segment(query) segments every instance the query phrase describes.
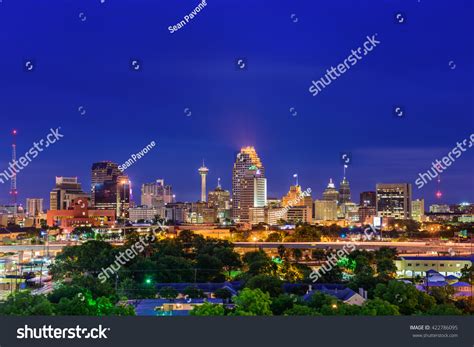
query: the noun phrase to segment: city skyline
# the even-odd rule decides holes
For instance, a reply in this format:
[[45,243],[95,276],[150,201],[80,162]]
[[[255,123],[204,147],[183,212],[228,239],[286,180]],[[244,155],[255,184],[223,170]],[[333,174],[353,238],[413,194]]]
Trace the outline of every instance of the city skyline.
[[[325,188],[330,177],[339,185],[343,174],[339,155],[344,152],[353,154],[347,177],[353,194],[372,189],[380,182],[413,182],[437,159],[441,159],[455,144],[468,136],[473,124],[472,103],[473,52],[460,33],[470,32],[469,2],[461,1],[446,8],[441,2],[403,4],[403,13],[409,18],[402,24],[395,23],[394,16],[400,6],[386,2],[366,3],[281,4],[271,15],[264,4],[253,4],[252,15],[236,0],[212,4],[191,24],[172,34],[166,29],[196,5],[190,1],[177,6],[166,3],[155,3],[133,9],[115,2],[102,7],[91,4],[79,10],[77,4],[66,3],[49,10],[31,1],[31,11],[23,14],[30,28],[19,25],[13,14],[22,12],[21,4],[12,1],[4,5],[0,14],[4,54],[0,72],[7,88],[2,89],[0,148],[0,172],[7,167],[11,154],[11,129],[18,129],[17,150],[19,156],[51,128],[60,126],[64,136],[59,143],[45,151],[18,175],[19,200],[24,204],[27,197],[46,197],[57,176],[77,176],[85,183],[90,181],[89,165],[102,159],[123,163],[153,140],[158,145],[125,171],[132,179],[135,195],[140,184],[162,177],[172,184],[179,199],[193,201],[199,196],[199,176],[195,172],[204,157],[210,170],[206,184],[213,188],[220,176],[222,186],[230,190],[232,161],[240,147],[251,144],[257,148],[268,169],[268,196],[281,196],[285,194],[295,172],[299,174],[302,186],[311,187],[315,195]],[[469,150],[441,175],[442,202],[473,201],[474,183],[471,176],[474,154]],[[314,98],[307,87],[374,32],[381,43],[371,54]],[[414,187],[414,197],[424,197],[428,204],[436,202],[437,182],[432,181],[419,190]],[[9,184],[0,184],[0,204],[9,203]],[[71,19],[82,11],[88,16],[86,22],[76,18],[64,24],[61,19],[66,13]],[[243,19],[248,19],[244,36],[240,28]],[[244,60],[247,68],[240,70],[236,62]],[[394,114],[396,108],[403,109],[403,118]],[[141,69],[132,69],[132,61],[138,61]],[[289,18],[294,12],[300,20],[296,23]],[[33,66],[29,71],[23,67],[28,60]],[[334,20],[330,13],[338,13],[338,21]],[[439,17],[447,24],[439,26]],[[118,37],[127,38],[125,44]]]
[[[333,177],[328,178],[329,184],[334,186],[337,191],[341,189],[341,185],[344,181],[349,183],[351,192],[350,194],[352,202],[359,203],[359,194],[365,192],[376,191],[376,185],[382,183],[386,184],[395,183],[407,183],[413,186],[415,185],[410,182],[395,182],[383,181],[374,183],[373,187],[362,188],[356,191],[353,187],[352,183],[350,180],[350,166],[345,169],[344,171],[347,177],[342,176],[341,180],[339,181]],[[442,199],[433,199],[431,202],[429,198],[422,195],[416,195],[417,189],[413,188],[412,193],[413,200],[418,199],[424,199],[427,207],[433,204],[448,204],[446,205],[457,204],[467,202],[472,203],[472,200],[454,201],[445,201]],[[135,183],[132,187],[133,192],[132,199],[135,203],[136,206],[141,205],[141,185],[158,180],[163,177],[158,175],[144,182]],[[52,182],[52,186],[45,188],[47,192],[44,196],[30,196],[20,197],[18,201],[18,205],[27,206],[26,199],[43,199],[48,202],[50,200],[50,191],[54,188],[54,184]],[[176,201],[185,202],[197,202],[202,200],[202,181],[200,177],[196,184],[196,197],[189,199],[182,199],[178,196],[176,196]],[[314,190],[310,185],[306,185],[303,181],[303,185],[299,183],[300,187],[311,188],[313,193],[311,197],[315,200],[324,199],[323,193],[327,190],[328,184],[322,184],[324,187],[320,190]],[[232,184],[228,187],[224,185],[221,185],[221,178],[220,176],[216,178],[216,186],[208,180],[206,192],[206,199],[208,193],[217,187],[221,187],[225,190],[232,191]],[[286,195],[289,187],[294,186],[294,174],[292,174],[287,186],[278,188],[283,191],[281,195],[274,195],[268,194],[268,198],[275,198],[280,199]],[[88,182],[84,182],[78,175],[73,175],[70,177],[75,177],[84,187],[82,188],[88,192],[93,183],[92,176],[88,176],[92,178]],[[93,164],[109,162],[116,164],[115,162],[108,160],[98,162],[94,162]],[[3,205],[7,205],[11,203],[11,199],[1,204]],[[67,176],[56,175],[55,180],[59,177],[69,177]],[[245,146],[241,149],[251,147],[253,146]],[[239,152],[236,152],[235,158],[237,157]],[[437,190],[436,182],[433,183]],[[193,196],[190,192],[187,196]],[[341,163],[340,168],[345,166]],[[46,206],[50,206],[47,202]],[[133,178],[129,181],[134,181]],[[92,199],[93,193],[90,198]],[[204,167],[202,166],[197,169]],[[271,186],[271,181],[269,185]]]

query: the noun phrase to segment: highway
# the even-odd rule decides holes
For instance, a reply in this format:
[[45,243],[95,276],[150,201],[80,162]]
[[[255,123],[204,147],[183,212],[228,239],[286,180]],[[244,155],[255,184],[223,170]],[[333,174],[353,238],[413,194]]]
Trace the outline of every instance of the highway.
[[[359,249],[375,250],[381,247],[395,247],[401,252],[419,253],[434,252],[444,252],[460,254],[471,254],[473,249],[471,243],[422,242],[418,241],[414,242],[392,242],[372,241],[362,242],[341,241],[337,242],[234,242],[235,248],[278,248],[281,244],[286,248],[314,249],[318,248],[323,249],[329,248],[338,249],[345,247],[348,248],[352,243]],[[29,252],[33,251],[42,253],[47,249],[52,253],[56,253],[66,246],[74,244],[71,243],[50,243],[47,247],[44,245],[0,245],[0,252],[16,252],[20,251]]]
[[235,248],[277,248],[282,244],[285,248],[314,249],[325,249],[327,248],[340,249],[345,246],[347,250],[351,248],[350,244],[354,244],[357,249],[375,250],[384,247],[394,247],[401,251],[415,253],[438,252],[444,252],[460,254],[472,254],[472,244],[468,243],[445,243],[423,242],[391,242],[373,241],[361,242],[341,241],[339,242],[234,242]]

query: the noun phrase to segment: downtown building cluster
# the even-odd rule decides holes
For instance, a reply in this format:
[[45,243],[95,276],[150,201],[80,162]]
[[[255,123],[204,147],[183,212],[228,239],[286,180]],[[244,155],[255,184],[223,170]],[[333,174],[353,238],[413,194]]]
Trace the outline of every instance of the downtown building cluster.
[[[203,164],[197,171],[201,178],[200,197],[196,202],[177,202],[171,185],[166,185],[164,179],[157,179],[153,182],[142,184],[140,202],[136,204],[132,198],[132,188],[130,178],[122,172],[117,164],[109,161],[95,162],[91,168],[91,182],[90,191],[84,191],[77,177],[56,177],[54,186],[50,193],[49,210],[44,214],[43,207],[43,199],[28,198],[26,211],[20,206],[16,212],[17,217],[26,226],[38,226],[41,220],[46,220],[48,226],[70,231],[79,226],[108,227],[130,223],[147,223],[157,218],[170,224],[195,224],[228,226],[236,225],[245,229],[258,224],[274,225],[303,223],[347,226],[371,224],[383,226],[391,219],[412,219],[422,222],[428,219],[442,221],[455,217],[466,222],[473,221],[474,206],[470,204],[452,205],[432,205],[427,217],[423,199],[413,200],[411,183],[376,183],[375,190],[362,192],[358,202],[353,201],[348,177],[343,177],[338,188],[331,178],[320,198],[313,198],[314,192],[309,188],[303,190],[296,178],[296,184],[289,187],[288,193],[280,198],[268,198],[266,171],[262,161],[253,146],[242,147],[235,157],[232,172],[232,187],[231,192],[222,188],[219,178],[215,189],[207,191],[207,176],[210,170]],[[5,226],[12,216],[6,205],[0,208],[0,223]]]

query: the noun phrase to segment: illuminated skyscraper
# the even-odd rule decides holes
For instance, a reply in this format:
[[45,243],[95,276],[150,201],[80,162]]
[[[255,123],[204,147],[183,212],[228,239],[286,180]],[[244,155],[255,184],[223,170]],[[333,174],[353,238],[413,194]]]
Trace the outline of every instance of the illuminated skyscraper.
[[343,204],[351,201],[351,197],[350,188],[348,180],[344,177],[340,184],[339,191],[339,204]]
[[29,217],[35,217],[43,213],[43,199],[39,198],[28,198],[27,197],[26,202],[27,213]]
[[250,222],[249,209],[255,207],[262,207],[267,205],[267,191],[265,174],[265,170],[254,148],[250,146],[248,147],[243,147],[237,155],[233,170],[232,185],[232,215],[235,221],[240,222]]
[[130,205],[130,199],[131,183],[128,177],[120,171],[117,164],[109,161],[105,161],[92,164],[92,200],[95,207],[101,209],[115,209],[117,218],[123,217],[127,217],[127,212]]
[[407,219],[411,218],[411,200],[412,193],[411,184],[406,183],[392,184],[376,184],[376,205],[377,215],[380,217],[392,217],[396,219]]
[[331,178],[330,180],[327,187],[323,193],[323,197],[322,200],[329,201],[338,201],[339,199],[339,193],[334,184]]
[[141,191],[141,205],[156,208],[163,208],[166,204],[174,202],[171,185],[164,185],[164,179],[157,179],[156,182],[142,184]]
[[78,177],[55,177],[55,187],[50,193],[50,204],[49,210],[66,210],[73,207],[73,201],[78,199],[82,199],[89,200],[90,194],[83,191],[81,185],[78,181]]
[[412,201],[412,219],[417,220],[415,221],[421,222],[423,221],[425,212],[424,209],[424,199],[417,199]]

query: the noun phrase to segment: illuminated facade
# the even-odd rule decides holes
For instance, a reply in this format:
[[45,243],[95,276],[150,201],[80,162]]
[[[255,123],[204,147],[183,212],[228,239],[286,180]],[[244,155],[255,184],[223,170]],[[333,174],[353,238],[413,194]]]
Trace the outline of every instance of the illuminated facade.
[[51,210],[47,212],[47,225],[51,227],[57,226],[63,229],[67,232],[71,232],[76,227],[84,226],[95,227],[111,227],[115,222],[115,211],[111,210],[89,209],[88,200],[79,198],[72,201],[72,206],[66,210]]
[[174,202],[172,187],[169,185],[165,185],[163,179],[157,179],[156,182],[142,184],[141,191],[141,205],[154,208],[162,208],[166,204]]
[[327,187],[323,193],[323,195],[322,200],[329,201],[338,201],[339,199],[339,193],[334,184],[331,178],[330,180]]
[[267,192],[266,185],[265,170],[254,148],[255,147],[243,147],[237,155],[233,170],[232,185],[232,217],[237,222],[250,222],[249,209],[253,207],[263,207],[267,205],[266,196]]
[[92,202],[95,207],[99,209],[112,209],[116,211],[117,217],[124,218],[128,218],[128,210],[130,206],[130,199],[131,183],[128,177],[120,171],[117,164],[109,161],[104,161],[102,162],[94,163],[92,166]]
[[81,198],[84,199],[89,199],[90,195],[82,190],[81,184],[78,181],[78,177],[56,177],[55,182],[55,187],[50,193],[50,210],[66,210],[73,206],[72,205],[73,200]]
[[411,219],[411,209],[412,191],[411,184],[405,183],[395,183],[393,184],[376,184],[376,208],[378,217],[392,217],[396,219]]
[[421,222],[423,221],[425,212],[424,207],[424,199],[418,199],[412,201],[412,219]]
[[346,203],[351,202],[351,196],[349,182],[346,178],[347,177],[344,177],[340,184],[339,191],[339,203],[342,204]]
[[315,216],[315,220],[320,221],[332,221],[337,220],[337,201],[335,200],[315,200],[314,203]]

